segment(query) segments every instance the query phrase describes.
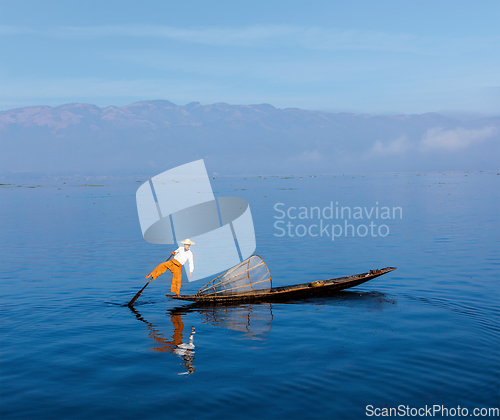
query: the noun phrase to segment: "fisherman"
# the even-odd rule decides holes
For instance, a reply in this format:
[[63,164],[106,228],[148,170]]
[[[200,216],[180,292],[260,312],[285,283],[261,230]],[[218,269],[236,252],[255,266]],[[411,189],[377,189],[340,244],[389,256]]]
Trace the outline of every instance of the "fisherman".
[[172,256],[176,256],[172,260],[168,260],[158,265],[146,278],[153,277],[154,280],[169,269],[172,273],[173,277],[172,278],[171,292],[179,296],[182,278],[182,266],[189,260],[190,277],[191,277],[194,269],[193,255],[190,250],[190,246],[196,244],[188,238],[180,243],[185,245],[172,252]]

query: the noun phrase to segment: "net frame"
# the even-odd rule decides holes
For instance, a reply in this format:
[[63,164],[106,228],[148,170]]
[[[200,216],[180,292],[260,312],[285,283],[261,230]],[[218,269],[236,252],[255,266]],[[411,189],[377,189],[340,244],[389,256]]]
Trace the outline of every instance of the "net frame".
[[[267,265],[259,255],[254,254],[244,261],[228,270],[206,284],[197,291],[196,296],[207,296],[228,295],[242,293],[260,292],[272,288],[272,279]],[[263,280],[252,282],[250,278],[250,272],[255,269],[263,266],[265,267],[267,274]],[[233,283],[242,282],[246,277],[247,281],[246,283],[233,287],[228,287]],[[269,287],[253,287],[256,285],[260,284],[269,282]],[[250,263],[256,259],[261,260],[250,268]],[[246,270],[242,273],[239,269],[246,265]],[[246,290],[238,291],[237,289],[247,288],[250,287],[250,290]],[[236,273],[232,276],[229,276],[233,273]]]

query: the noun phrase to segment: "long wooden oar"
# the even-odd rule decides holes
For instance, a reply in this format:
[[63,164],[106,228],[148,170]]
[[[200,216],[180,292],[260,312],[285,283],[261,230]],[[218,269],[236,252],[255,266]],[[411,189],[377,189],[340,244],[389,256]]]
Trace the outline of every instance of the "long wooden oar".
[[[147,287],[151,280],[153,280],[153,276],[151,276],[150,280],[146,283],[144,287],[135,295],[127,305],[128,307],[132,307],[133,305],[140,296],[146,287]],[[175,254],[171,254],[170,256],[165,262],[169,261],[173,256]]]

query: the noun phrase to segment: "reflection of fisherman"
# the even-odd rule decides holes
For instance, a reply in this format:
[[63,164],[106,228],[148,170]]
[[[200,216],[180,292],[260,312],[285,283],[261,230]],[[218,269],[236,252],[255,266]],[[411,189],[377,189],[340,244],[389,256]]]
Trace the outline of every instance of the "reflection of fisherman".
[[151,350],[158,352],[164,352],[166,351],[181,356],[184,361],[184,365],[188,371],[182,374],[191,374],[196,370],[192,364],[194,351],[193,336],[195,333],[194,327],[191,327],[191,333],[189,339],[189,343],[183,343],[182,341],[184,324],[183,324],[181,316],[178,312],[171,315],[171,320],[174,326],[174,332],[172,340],[167,340],[161,337],[161,334],[155,329],[153,325],[148,323],[148,327],[150,331],[150,336],[161,345],[155,347]]
[[180,356],[184,359],[184,365],[188,371],[179,374],[192,374],[195,370],[194,366],[192,365],[194,350],[195,347],[193,341],[193,337],[195,333],[194,327],[191,327],[191,333],[189,339],[189,343],[180,343],[174,351],[174,353]]
[[189,260],[190,277],[191,277],[194,269],[193,255],[189,248],[194,244],[189,238],[181,242],[184,246],[177,249],[171,253],[176,257],[171,260],[160,264],[145,278],[153,277],[155,279],[167,270],[167,269],[171,271],[173,276],[172,279],[171,292],[179,296],[182,278],[182,266]]

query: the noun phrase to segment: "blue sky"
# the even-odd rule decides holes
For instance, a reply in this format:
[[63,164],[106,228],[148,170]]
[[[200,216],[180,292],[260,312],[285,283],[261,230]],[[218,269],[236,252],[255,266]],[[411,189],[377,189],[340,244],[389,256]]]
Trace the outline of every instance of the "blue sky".
[[500,1],[307,1],[184,1],[28,1],[0,2],[0,110],[42,104],[54,106],[72,102],[92,103],[99,106],[124,105],[140,100],[167,99],[181,105],[194,101],[203,103],[227,102],[234,104],[268,103],[281,108],[291,107],[338,112],[379,113],[461,112],[499,115],[500,105]]

